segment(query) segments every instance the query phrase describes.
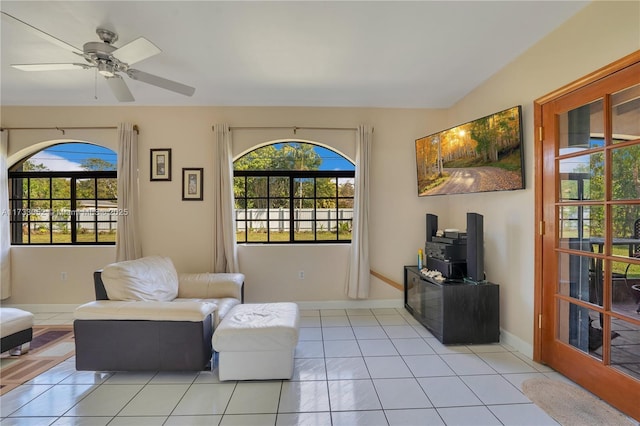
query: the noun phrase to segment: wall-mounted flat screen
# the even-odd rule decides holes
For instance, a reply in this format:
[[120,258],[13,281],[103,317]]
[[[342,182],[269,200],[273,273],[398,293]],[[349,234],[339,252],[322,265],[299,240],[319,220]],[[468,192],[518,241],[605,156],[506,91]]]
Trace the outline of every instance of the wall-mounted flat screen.
[[419,139],[415,140],[418,196],[425,196],[470,193],[524,189],[522,118],[521,106],[516,106]]

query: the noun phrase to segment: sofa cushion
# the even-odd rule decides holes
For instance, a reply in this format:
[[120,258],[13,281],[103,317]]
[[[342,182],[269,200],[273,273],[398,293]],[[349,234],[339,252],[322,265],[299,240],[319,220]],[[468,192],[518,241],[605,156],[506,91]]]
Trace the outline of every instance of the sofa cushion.
[[196,302],[205,302],[215,304],[217,307],[214,318],[214,327],[217,327],[220,322],[231,309],[235,306],[240,304],[239,300],[235,298],[208,298],[204,299],[198,298],[177,298],[172,301],[175,302],[187,302],[191,303]]
[[74,318],[78,320],[137,320],[160,321],[183,321],[198,322],[203,321],[210,313],[215,315],[216,305],[212,303],[200,302],[187,302],[183,303],[165,302],[145,301],[141,302],[137,301],[106,301],[102,300],[87,303],[80,306],[74,311]]
[[252,304],[237,305],[230,310],[215,330],[212,342],[214,349],[219,352],[256,352],[290,350],[296,347],[299,336],[299,310],[297,304],[288,302]]
[[34,323],[34,316],[32,313],[16,308],[2,307],[0,310],[0,337],[5,337],[18,332],[31,328]]
[[101,276],[105,289],[110,300],[137,301],[172,301],[178,294],[178,275],[170,258],[157,256],[151,256],[133,260],[114,263],[107,266],[103,269]]

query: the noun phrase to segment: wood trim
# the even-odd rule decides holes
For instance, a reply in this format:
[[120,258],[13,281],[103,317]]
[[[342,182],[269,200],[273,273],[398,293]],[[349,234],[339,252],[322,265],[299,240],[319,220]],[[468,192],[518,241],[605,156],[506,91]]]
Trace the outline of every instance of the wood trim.
[[630,54],[587,75],[574,81],[539,98],[534,101],[534,105],[547,103],[556,99],[566,94],[576,90],[619,71],[640,61],[640,49]]
[[533,360],[537,362],[541,362],[541,354],[542,330],[544,319],[542,312],[543,303],[542,284],[542,242],[544,229],[543,220],[542,184],[543,178],[542,168],[543,166],[542,143],[544,139],[544,129],[542,126],[542,105],[538,103],[534,103],[534,187],[535,220],[534,239],[534,294],[533,347]]
[[404,291],[404,285],[400,284],[381,274],[371,269],[370,272],[371,275],[379,279],[389,285],[399,290]]

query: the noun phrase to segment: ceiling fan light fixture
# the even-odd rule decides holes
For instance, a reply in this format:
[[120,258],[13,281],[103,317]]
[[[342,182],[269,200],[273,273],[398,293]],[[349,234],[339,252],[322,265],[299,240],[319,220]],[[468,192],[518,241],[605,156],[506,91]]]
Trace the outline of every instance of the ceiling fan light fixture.
[[105,62],[99,62],[97,67],[98,71],[98,73],[106,77],[112,77],[115,75],[115,71],[113,66]]

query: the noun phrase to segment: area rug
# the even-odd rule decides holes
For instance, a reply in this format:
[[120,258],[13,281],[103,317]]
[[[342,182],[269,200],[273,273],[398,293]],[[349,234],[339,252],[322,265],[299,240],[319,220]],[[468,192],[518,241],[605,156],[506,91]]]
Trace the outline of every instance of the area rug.
[[8,351],[0,356],[0,396],[28,381],[74,355],[75,351],[73,325],[52,325],[50,326],[33,326],[33,338],[28,353],[17,356],[11,356]]
[[539,378],[526,379],[522,384],[522,390],[526,396],[560,424],[566,426],[586,426],[591,425],[603,426],[607,425],[616,426],[633,424],[629,418],[592,394],[576,386],[556,380]]

